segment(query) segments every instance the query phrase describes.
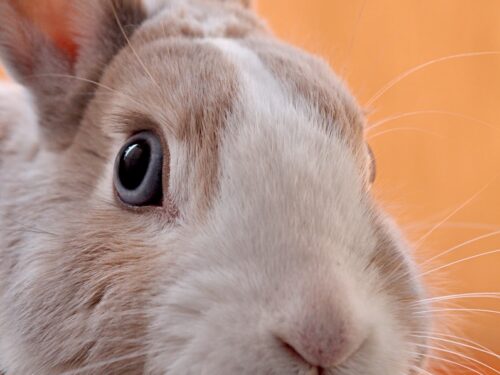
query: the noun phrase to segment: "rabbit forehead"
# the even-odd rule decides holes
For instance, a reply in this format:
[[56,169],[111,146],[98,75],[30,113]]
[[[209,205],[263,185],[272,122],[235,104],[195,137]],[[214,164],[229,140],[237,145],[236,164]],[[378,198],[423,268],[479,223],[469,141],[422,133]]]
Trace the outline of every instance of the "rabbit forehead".
[[[348,156],[354,158],[359,168],[364,169],[366,165],[362,134],[363,124],[359,108],[327,65],[320,60],[278,42],[270,42],[257,34],[241,40],[215,35],[198,38],[180,37],[165,37],[163,17],[161,17],[139,31],[110,67],[103,81],[104,85],[115,88],[121,95],[115,95],[110,118],[113,122],[126,116],[125,126],[134,123],[141,126],[141,115],[149,117],[165,132],[169,147],[173,148],[171,190],[184,202],[197,202],[197,207],[206,209],[218,190],[219,156],[218,150],[229,120],[237,118],[230,127],[253,126],[267,117],[281,113],[284,121],[298,112],[313,132],[321,128],[323,137],[340,139],[347,147]],[[185,179],[192,181],[193,190],[186,189]],[[284,124],[285,129],[292,130],[294,120]],[[97,101],[98,104],[110,96],[106,89],[105,95]]]
[[[255,106],[257,110],[281,111],[291,109],[301,112],[316,125],[324,129],[328,133],[341,138],[346,145],[352,146],[354,152],[363,142],[363,124],[364,120],[359,106],[327,64],[320,59],[282,43],[276,42],[271,38],[251,37],[244,40],[224,38],[208,38],[207,42],[217,47],[238,71],[240,87],[245,99],[242,103],[249,107]],[[249,96],[249,91],[254,94]]]
[[[221,231],[229,231],[220,237],[228,242],[230,237],[240,234],[251,241],[241,240],[251,249],[259,239],[264,242],[256,246],[264,252],[255,259],[265,259],[269,248],[275,249],[287,242],[300,253],[314,244],[327,250],[334,236],[341,247],[354,247],[360,254],[354,261],[363,263],[372,250],[375,236],[371,216],[371,205],[367,204],[362,172],[356,162],[352,149],[337,132],[329,132],[329,127],[336,126],[334,118],[325,119],[318,108],[289,88],[248,45],[225,39],[211,39],[206,42],[215,46],[236,66],[239,83],[239,100],[242,104],[228,119],[225,133],[221,140],[220,155],[221,172],[219,181],[220,191],[213,210],[214,226],[220,220]],[[238,229],[242,224],[246,228],[243,235]],[[290,254],[290,250],[285,250],[283,255]],[[329,243],[321,244],[319,238]],[[224,247],[215,245],[215,250]]]

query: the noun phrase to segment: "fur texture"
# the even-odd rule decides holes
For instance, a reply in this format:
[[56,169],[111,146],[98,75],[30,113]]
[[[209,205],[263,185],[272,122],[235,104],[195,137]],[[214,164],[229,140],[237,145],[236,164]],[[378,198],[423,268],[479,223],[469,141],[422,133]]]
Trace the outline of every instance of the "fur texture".
[[[415,308],[423,293],[407,248],[397,229],[372,200],[369,189],[370,159],[363,137],[363,115],[355,100],[323,61],[277,41],[258,18],[241,3],[210,0],[119,1],[103,0],[74,8],[76,56],[70,56],[17,11],[13,0],[0,3],[0,44],[13,72],[32,94],[13,84],[0,89],[0,350],[0,367],[7,375],[100,374],[249,374],[408,375],[424,356],[410,337],[411,332],[426,330],[428,320]],[[143,129],[158,133],[171,158],[164,166],[165,207],[129,210],[120,203],[113,190],[113,166],[116,154],[130,136]]]

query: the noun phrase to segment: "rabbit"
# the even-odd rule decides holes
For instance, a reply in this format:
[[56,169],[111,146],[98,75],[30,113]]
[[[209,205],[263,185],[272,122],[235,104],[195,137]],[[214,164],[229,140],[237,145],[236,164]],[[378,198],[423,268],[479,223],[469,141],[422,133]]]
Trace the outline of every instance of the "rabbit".
[[279,41],[252,9],[250,2],[237,0],[110,0],[68,1],[69,6],[53,14],[52,25],[27,14],[21,0],[5,0],[0,3],[0,54],[16,83],[3,83],[0,92],[0,368],[4,375],[119,374],[180,375],[208,374],[413,375],[425,366],[425,341],[412,339],[412,332],[428,330],[432,321],[423,304],[426,292],[404,236],[371,195],[376,164],[364,138],[365,115],[343,82],[322,59]]

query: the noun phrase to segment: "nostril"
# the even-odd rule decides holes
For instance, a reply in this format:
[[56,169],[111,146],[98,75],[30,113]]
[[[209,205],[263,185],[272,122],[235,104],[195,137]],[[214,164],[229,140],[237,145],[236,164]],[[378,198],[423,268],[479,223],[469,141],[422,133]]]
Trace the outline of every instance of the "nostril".
[[345,302],[338,296],[333,296],[313,290],[312,292],[304,293],[298,301],[293,301],[285,310],[277,312],[272,322],[271,333],[275,339],[278,339],[283,351],[302,364],[308,364],[312,374],[325,373],[325,369],[335,368],[343,364],[357,354],[360,349],[370,337],[371,328],[367,320],[363,319],[361,314],[355,306]]
[[312,364],[305,358],[291,345],[285,340],[278,336],[277,337],[279,344],[288,355],[297,361],[305,363],[311,366],[310,372],[308,372],[308,375],[322,375],[326,374],[326,370],[324,368],[315,366],[316,365]]
[[297,360],[307,363],[308,363],[306,359],[291,345],[285,340],[280,337],[277,337],[278,341],[280,345],[284,350],[286,352],[292,357]]
[[325,374],[325,369],[334,367],[343,363],[358,351],[364,344],[366,337],[363,333],[365,331],[354,327],[343,324],[339,324],[339,320],[331,320],[328,325],[322,324],[316,320],[312,321],[306,321],[305,324],[289,327],[274,336],[279,340],[279,344],[286,353],[297,362],[308,364],[311,368],[311,374]]

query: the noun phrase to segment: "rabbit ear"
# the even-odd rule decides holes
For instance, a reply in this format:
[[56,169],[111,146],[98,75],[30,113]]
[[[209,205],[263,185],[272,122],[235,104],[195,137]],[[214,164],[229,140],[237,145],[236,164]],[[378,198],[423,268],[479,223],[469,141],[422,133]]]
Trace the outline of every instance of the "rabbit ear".
[[[26,1],[3,0],[0,4],[0,47],[2,51],[2,57],[12,74],[21,80],[37,71],[36,65],[40,65],[40,55],[45,55],[60,63],[69,61],[69,55],[73,55],[72,46],[68,43],[70,39],[69,34],[66,40],[58,39],[67,33],[62,32],[58,35],[54,26],[59,20],[57,16],[52,17],[48,16],[54,9],[47,3],[45,8],[38,3],[32,5]],[[60,29],[66,28],[68,19],[58,23]]]
[[28,87],[34,96],[37,105],[42,132],[52,140],[67,143],[76,130],[86,105],[96,87],[88,81],[98,81],[104,69],[114,55],[127,44],[127,39],[133,31],[146,17],[141,0],[71,0],[67,1],[49,0],[0,0],[0,55],[8,70],[15,78]]

